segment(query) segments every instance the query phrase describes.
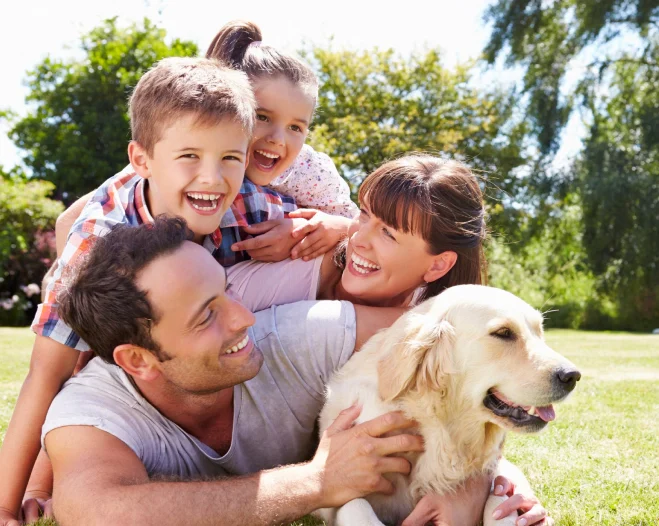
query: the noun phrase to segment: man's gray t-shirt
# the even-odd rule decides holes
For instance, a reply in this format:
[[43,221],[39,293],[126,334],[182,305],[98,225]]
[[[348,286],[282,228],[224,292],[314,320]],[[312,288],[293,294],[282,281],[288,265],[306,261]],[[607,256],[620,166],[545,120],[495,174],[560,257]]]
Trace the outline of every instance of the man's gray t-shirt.
[[303,461],[312,455],[316,439],[315,424],[324,400],[324,387],[332,374],[346,362],[354,350],[356,331],[355,312],[351,303],[339,301],[308,301],[275,307],[256,313],[256,323],[250,330],[250,336],[264,355],[264,363],[256,377],[234,387],[234,413],[232,442],[228,452],[221,456],[162,415],[138,392],[122,369],[95,358],[78,375],[67,382],[50,407],[42,432],[42,442],[48,432],[59,427],[85,425],[94,426],[115,436],[128,445],[142,461],[149,475],[169,475],[187,478],[203,476],[238,475]]

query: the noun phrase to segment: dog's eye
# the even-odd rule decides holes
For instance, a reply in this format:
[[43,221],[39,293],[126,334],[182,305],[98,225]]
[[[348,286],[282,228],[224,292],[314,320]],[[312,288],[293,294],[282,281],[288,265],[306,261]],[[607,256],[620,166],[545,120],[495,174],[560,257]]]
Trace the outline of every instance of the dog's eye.
[[503,327],[492,333],[490,334],[493,336],[503,339],[508,340],[512,340],[515,336],[512,330],[507,327]]

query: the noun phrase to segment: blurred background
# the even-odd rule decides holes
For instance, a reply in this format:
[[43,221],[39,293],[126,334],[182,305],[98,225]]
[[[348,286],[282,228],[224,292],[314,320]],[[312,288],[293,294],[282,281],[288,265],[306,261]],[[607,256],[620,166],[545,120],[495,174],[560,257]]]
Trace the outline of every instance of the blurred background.
[[314,68],[322,83],[319,107],[309,142],[317,149],[330,155],[355,192],[364,176],[383,161],[409,151],[427,151],[467,161],[481,177],[487,200],[491,237],[487,247],[490,284],[512,291],[547,313],[547,324],[552,327],[648,331],[659,326],[659,89],[659,3],[655,0],[521,0],[407,1],[398,9],[341,0],[328,4],[292,1],[277,4],[256,0],[240,7],[197,0],[88,2],[39,0],[3,6],[0,27],[2,82],[0,86],[0,325],[28,325],[39,297],[37,285],[54,257],[54,221],[63,208],[126,166],[129,132],[126,99],[142,73],[161,57],[203,54],[220,26],[239,17],[259,24],[266,43],[301,54]]

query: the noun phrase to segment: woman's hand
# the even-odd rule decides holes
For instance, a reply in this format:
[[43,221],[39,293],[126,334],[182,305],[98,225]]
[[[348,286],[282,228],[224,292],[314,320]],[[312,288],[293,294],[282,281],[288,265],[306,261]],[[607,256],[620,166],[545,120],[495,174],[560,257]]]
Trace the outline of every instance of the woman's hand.
[[20,517],[19,517],[26,525],[36,521],[41,517],[53,518],[52,499],[50,494],[40,491],[27,491],[24,497]]
[[533,525],[542,526],[550,526],[555,523],[548,515],[547,511],[542,505],[536,496],[532,494],[525,495],[520,493],[515,493],[515,487],[514,483],[504,476],[496,476],[494,483],[494,494],[500,496],[507,495],[509,498],[495,509],[493,513],[493,518],[497,519],[502,517],[506,517],[516,511],[520,514],[516,522],[516,526],[529,526]]
[[289,214],[289,218],[302,218],[307,220],[307,224],[294,229],[291,234],[294,239],[299,241],[291,252],[291,259],[303,258],[306,262],[324,254],[335,247],[339,241],[347,235],[352,220],[341,216],[335,216],[311,209],[299,209]]

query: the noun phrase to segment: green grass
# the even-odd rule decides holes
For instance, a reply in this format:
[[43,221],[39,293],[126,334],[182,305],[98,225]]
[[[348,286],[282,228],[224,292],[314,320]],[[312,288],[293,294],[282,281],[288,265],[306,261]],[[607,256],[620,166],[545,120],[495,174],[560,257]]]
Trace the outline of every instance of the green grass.
[[[633,334],[552,330],[546,335],[550,345],[578,365],[584,376],[569,401],[557,407],[557,420],[542,434],[530,436],[509,435],[505,454],[525,472],[541,500],[560,526],[592,525],[623,526],[651,526],[659,523],[659,336]],[[27,329],[0,328],[0,435],[3,436],[22,381],[26,373],[33,336]],[[308,519],[298,522],[295,526],[310,526],[317,523]],[[53,523],[41,522],[38,526],[54,526]]]

